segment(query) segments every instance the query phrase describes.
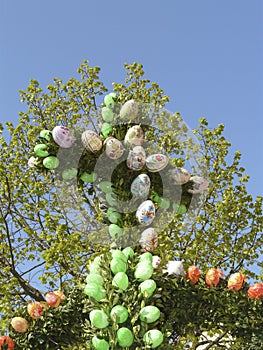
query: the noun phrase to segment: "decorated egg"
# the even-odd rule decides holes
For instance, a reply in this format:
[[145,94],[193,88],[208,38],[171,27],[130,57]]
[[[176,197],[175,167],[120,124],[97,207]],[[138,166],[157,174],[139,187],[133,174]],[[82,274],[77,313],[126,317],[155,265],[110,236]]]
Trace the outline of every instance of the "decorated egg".
[[113,110],[111,108],[107,107],[103,107],[101,111],[102,117],[104,121],[108,123],[112,121],[114,116]]
[[48,305],[52,307],[56,307],[55,308],[59,306],[61,302],[61,300],[60,296],[54,293],[54,292],[50,292],[46,294],[45,298]]
[[139,284],[139,288],[142,293],[143,293],[145,297],[151,297],[156,289],[156,283],[155,281],[151,279],[148,279]]
[[117,225],[115,224],[110,224],[108,228],[110,236],[114,239],[118,239],[118,238],[122,237],[123,233],[123,229]]
[[100,301],[101,299],[105,299],[106,297],[105,291],[101,285],[95,282],[88,282],[85,287],[84,289],[84,293],[90,297],[94,298],[95,300]]
[[151,224],[153,221],[155,217],[155,208],[153,202],[150,200],[146,200],[148,201],[144,201],[139,207],[136,212],[136,216],[138,221],[141,225],[147,226]]
[[154,228],[149,228],[145,230],[144,230],[141,235],[140,241],[139,241],[142,247],[142,250],[146,252],[152,252],[157,248],[158,244],[158,234],[155,230]]
[[188,172],[189,171],[183,168],[177,167],[172,169],[168,172],[170,173],[172,178],[176,184],[181,185],[186,183],[190,180],[191,174]]
[[89,130],[87,130],[83,132],[81,138],[82,143],[85,149],[93,153],[95,153],[102,149],[102,141],[99,135],[94,132],[95,131]]
[[155,306],[150,305],[142,308],[139,315],[140,315],[140,320],[147,323],[152,323],[156,321],[160,316],[160,310]]
[[46,157],[43,161],[43,163],[44,167],[51,170],[57,168],[59,165],[59,159],[57,157],[53,156],[50,156]]
[[134,196],[139,197],[147,197],[149,193],[151,183],[150,180],[149,176],[146,174],[139,174],[134,180],[131,185],[131,191]]
[[35,167],[37,163],[37,158],[36,158],[33,156],[29,158],[28,161],[28,166],[31,168]]
[[30,302],[27,306],[27,310],[30,316],[35,319],[39,318],[43,315],[44,311],[44,307],[42,303],[40,302]]
[[105,141],[106,148],[105,151],[107,156],[111,159],[118,159],[123,155],[124,149],[124,148],[121,142],[117,139],[112,137],[108,137]]
[[110,264],[111,272],[112,270],[113,274],[117,274],[119,272],[126,272],[127,267],[125,262],[123,260],[116,258],[115,258],[111,260]]
[[89,315],[90,320],[93,326],[100,329],[106,328],[109,324],[108,317],[106,313],[104,311],[100,310],[92,310]]
[[71,180],[77,176],[78,170],[77,168],[70,168],[68,169],[64,169],[62,173],[62,176],[63,180]]
[[124,306],[120,305],[117,305],[113,307],[110,313],[110,316],[112,320],[117,322],[118,323],[125,323],[128,318],[128,311]]
[[188,189],[188,192],[192,194],[198,194],[204,191],[208,186],[208,181],[203,178],[204,177],[196,176],[191,176],[190,181],[194,182],[193,183],[193,189]]
[[200,278],[201,274],[202,273],[200,269],[194,265],[193,265],[189,267],[186,274],[186,279],[190,280],[193,284],[197,283]]
[[243,281],[247,280],[246,279],[246,276],[244,274],[240,273],[235,273],[231,275],[228,281],[228,289],[233,290],[239,291],[242,287]]
[[45,144],[37,144],[34,148],[34,153],[39,157],[47,157],[49,154],[48,150],[47,152],[48,146]]
[[0,336],[0,349],[4,349],[4,346],[8,346],[5,348],[8,350],[12,350],[14,349],[16,345],[14,341],[8,336],[7,336],[3,335],[5,336]]
[[104,281],[103,277],[99,274],[92,273],[88,275],[85,280],[87,284],[92,283],[96,283],[100,285],[103,285]]
[[112,285],[117,287],[121,290],[126,290],[128,287],[129,282],[128,277],[125,272],[118,272],[114,277],[112,281]]
[[109,344],[106,340],[98,338],[99,337],[95,336],[92,339],[92,344],[96,350],[109,350]]
[[101,132],[103,136],[103,137],[108,138],[111,133],[113,129],[112,125],[108,123],[103,123],[101,127]]
[[80,178],[83,182],[94,183],[92,182],[96,181],[97,177],[97,174],[93,172],[89,173],[85,172],[84,171],[80,177]]
[[224,277],[223,276],[223,271],[215,268],[210,268],[207,272],[205,278],[206,284],[210,287],[214,287],[218,285],[220,278]]
[[116,209],[109,207],[111,208],[108,208],[107,212],[107,216],[110,222],[116,224],[121,217],[121,214],[115,210]]
[[153,329],[148,331],[144,334],[143,341],[144,341],[146,345],[150,346],[152,348],[157,348],[163,341],[163,336],[162,332],[156,329]]
[[127,157],[127,167],[132,170],[137,171],[141,170],[144,167],[146,159],[146,154],[144,148],[141,146],[137,146],[130,150],[130,151]]
[[112,191],[112,186],[113,184],[111,182],[107,181],[101,181],[99,184],[99,186],[100,190],[104,192],[105,193],[111,193]]
[[19,317],[15,317],[11,319],[11,324],[15,331],[19,332],[20,333],[25,333],[28,329],[29,325],[27,320],[25,318]]
[[111,192],[112,193],[107,193],[106,196],[106,201],[110,204],[108,205],[115,206],[118,204],[118,197],[115,193]]
[[148,156],[146,159],[146,165],[147,169],[151,172],[157,172],[162,170],[168,165],[169,161],[169,157],[165,155],[161,154],[155,154]]
[[129,128],[125,136],[124,140],[124,144],[130,147],[139,146],[141,146],[142,145],[144,140],[144,136],[142,128],[138,125],[134,125],[133,127]]
[[133,259],[135,255],[134,251],[131,247],[127,247],[122,250],[123,254],[128,258],[126,259]]
[[124,347],[130,347],[133,343],[134,338],[133,334],[129,329],[125,327],[122,327],[118,329],[117,334],[117,339],[119,346]]
[[60,298],[60,303],[62,303],[66,298],[65,294],[60,290],[55,290],[57,291],[52,292]]
[[174,202],[172,206],[174,211],[178,214],[185,214],[187,211],[187,209],[185,205],[183,204],[179,204],[175,202]]
[[167,269],[165,269],[164,268],[163,273],[168,273],[169,275],[173,274],[178,275],[184,275],[184,269],[183,262],[181,261],[168,261],[167,265]]
[[153,268],[158,268],[161,262],[161,258],[159,256],[155,255],[152,257],[152,264]]
[[250,286],[247,292],[249,297],[253,299],[259,300],[263,298],[263,284],[262,282],[258,282],[251,286]]
[[62,126],[56,126],[52,131],[52,135],[54,140],[60,147],[65,148],[70,148],[73,144],[75,142],[75,138],[74,135],[70,129],[66,127]]
[[169,200],[164,198],[160,198],[159,204],[161,208],[166,209],[168,209],[170,206],[170,202]]
[[48,130],[42,130],[40,133],[40,137],[46,139],[44,140],[50,141],[51,139],[52,132]]
[[120,118],[124,120],[133,120],[137,117],[138,111],[138,104],[132,99],[123,104],[122,108],[121,106],[120,114]]
[[144,281],[150,279],[153,273],[153,267],[146,263],[145,264],[141,264],[138,266],[137,264],[134,275],[136,279],[138,279],[140,281]]

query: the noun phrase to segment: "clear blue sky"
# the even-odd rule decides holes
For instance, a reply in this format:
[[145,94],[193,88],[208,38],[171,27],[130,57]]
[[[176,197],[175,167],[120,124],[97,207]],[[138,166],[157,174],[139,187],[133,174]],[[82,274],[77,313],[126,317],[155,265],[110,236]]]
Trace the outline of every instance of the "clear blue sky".
[[47,0],[43,1],[29,0],[1,0],[0,9],[0,121],[18,121],[18,112],[25,108],[20,102],[18,89],[25,89],[32,77],[39,80],[41,85],[45,86],[55,77],[60,77],[64,80],[76,75],[76,69],[84,58],[88,59],[91,65],[98,65],[102,67],[102,79],[110,89],[112,81],[121,81],[124,77],[123,62],[139,61],[143,63],[147,78],[157,82],[172,99],[168,107],[170,111],[180,111],[184,119],[191,128],[195,128],[199,117],[205,116],[212,127],[222,122],[226,127],[226,137],[231,141],[233,150],[240,150],[243,155],[242,163],[251,177],[248,189],[253,195],[262,194],[263,150],[263,17],[263,0],[213,0],[169,0],[157,1],[137,0],[131,1]]

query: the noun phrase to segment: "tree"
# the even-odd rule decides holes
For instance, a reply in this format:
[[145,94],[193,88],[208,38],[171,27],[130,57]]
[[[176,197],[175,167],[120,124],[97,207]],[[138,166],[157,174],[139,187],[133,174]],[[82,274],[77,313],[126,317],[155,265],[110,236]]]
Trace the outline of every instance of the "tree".
[[[124,84],[114,83],[114,93],[106,95],[103,105],[118,116],[124,104],[133,99],[139,110],[140,122],[150,154],[166,152],[169,156],[171,169],[183,167],[190,160],[193,173],[205,173],[209,183],[205,196],[188,193],[195,184],[190,180],[181,186],[177,184],[168,187],[170,195],[163,181],[166,176],[144,169],[138,172],[127,169],[126,162],[117,163],[111,177],[113,192],[94,185],[96,170],[100,180],[108,176],[109,166],[97,165],[102,149],[97,152],[82,149],[81,134],[85,128],[100,132],[102,141],[110,135],[122,141],[128,130],[139,123],[128,114],[128,120],[116,123],[111,122],[111,116],[102,117],[99,102],[107,90],[99,78],[100,67],[91,67],[85,60],[78,70],[81,80],[71,78],[66,84],[57,78],[44,91],[36,80],[32,80],[27,90],[21,92],[21,100],[27,103],[28,111],[20,113],[19,124],[6,123],[10,137],[1,136],[1,196],[0,219],[1,251],[0,260],[1,332],[8,332],[17,344],[16,349],[75,349],[108,348],[97,344],[103,337],[114,350],[128,346],[117,341],[118,329],[123,326],[131,330],[134,338],[131,349],[149,348],[143,337],[147,331],[156,328],[162,332],[164,339],[158,348],[169,349],[205,348],[260,349],[262,345],[262,301],[247,296],[249,283],[244,281],[239,291],[227,289],[229,276],[235,273],[245,274],[248,280],[260,281],[252,268],[262,252],[262,197],[253,198],[247,193],[245,185],[249,178],[240,164],[241,153],[236,151],[232,163],[228,164],[226,159],[230,145],[223,136],[224,126],[220,125],[211,131],[205,119],[201,119],[198,127],[194,132],[199,144],[189,132],[179,113],[169,113],[163,109],[168,99],[157,83],[145,79],[142,64],[125,64],[127,75]],[[151,177],[151,188],[148,199],[153,201],[158,219],[158,245],[152,252],[161,258],[161,265],[154,270],[152,277],[157,286],[152,296],[142,292],[141,281],[135,273],[143,253],[134,208],[141,200],[119,216],[112,208],[121,200],[121,205],[132,202],[130,191],[131,182],[141,173],[146,173]],[[119,250],[131,244],[134,254],[126,251],[125,269],[129,280],[128,290],[120,293],[112,283],[115,274],[112,260]],[[40,134],[43,130],[52,131],[57,125],[63,125],[75,130],[76,144],[72,149],[61,149],[48,132]],[[168,261],[183,261],[186,270],[194,264],[204,272],[198,282],[193,283],[183,275],[163,273]],[[104,279],[101,299],[85,288],[85,277],[93,270]],[[58,307],[48,307],[45,303],[45,294],[56,289],[63,291],[67,299]],[[90,319],[90,312],[95,309],[104,310],[109,319],[109,325],[99,331]],[[161,313],[159,318],[149,325],[141,316],[141,309],[148,305],[157,307]],[[205,273],[212,267],[225,271],[217,286],[210,287],[205,281]],[[11,317],[23,317],[29,321],[29,329],[24,333],[19,333],[10,326]],[[127,308],[129,317],[121,326],[118,318],[108,316],[113,307],[119,304]],[[40,318],[31,318],[27,309],[28,302],[40,302],[45,311]],[[42,161],[48,154],[56,155],[61,159],[58,168],[52,171],[44,166]],[[46,146],[40,150],[48,153],[38,158],[31,169],[28,165],[28,160],[39,142]],[[115,231],[109,235],[107,226],[117,223],[124,232]],[[101,126],[107,118],[110,122]],[[152,258],[146,254],[146,260]]]

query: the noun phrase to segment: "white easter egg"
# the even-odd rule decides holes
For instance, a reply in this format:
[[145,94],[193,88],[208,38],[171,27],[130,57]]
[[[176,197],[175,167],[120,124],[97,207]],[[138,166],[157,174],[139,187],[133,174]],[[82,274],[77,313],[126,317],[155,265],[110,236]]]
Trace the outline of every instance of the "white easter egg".
[[155,255],[152,257],[153,261],[152,259],[152,264],[153,268],[158,268],[161,262],[161,258],[159,256]]
[[190,180],[191,174],[188,172],[189,171],[183,168],[177,167],[175,168],[170,170],[170,173],[172,178],[176,184],[181,185],[186,183]]
[[126,134],[124,141],[125,145],[132,147],[135,146],[140,146],[142,145],[144,140],[144,136],[142,128],[138,125],[134,125],[133,127],[129,128]]
[[161,154],[155,154],[148,156],[146,159],[146,166],[149,171],[153,172],[157,172],[162,170],[168,165],[169,161],[169,157],[165,155]]
[[149,228],[145,230],[144,230],[141,235],[140,241],[139,241],[142,247],[142,250],[146,252],[153,252],[154,249],[157,248],[158,244],[158,234],[154,228]]
[[117,139],[112,137],[108,137],[105,141],[106,147],[105,151],[107,155],[110,159],[116,159],[120,158],[123,154],[124,150],[123,144]]
[[155,217],[155,210],[154,203],[150,200],[146,200],[139,206],[136,212],[136,216],[138,221],[141,225],[147,226],[151,224],[153,221]]
[[149,176],[146,174],[139,174],[134,180],[131,185],[131,191],[134,196],[139,197],[147,197],[149,193],[150,188],[150,184],[151,184]]
[[137,146],[130,150],[130,151],[127,158],[127,167],[132,170],[138,171],[142,169],[145,164],[146,156],[146,154],[144,148],[141,146]]
[[167,265],[167,269],[165,269],[164,268],[163,273],[167,273],[167,271],[169,275],[172,274],[180,275],[184,275],[184,269],[183,262],[181,261],[168,261]]
[[73,144],[75,142],[75,138],[73,133],[69,128],[62,126],[56,126],[52,131],[52,136],[54,140],[60,147],[65,148],[70,148]]
[[204,191],[208,186],[208,181],[202,177],[198,176],[191,176],[190,181],[193,181],[193,189],[188,189],[188,192],[192,194],[198,194]]
[[94,132],[95,131],[89,130],[87,130],[83,132],[81,138],[82,143],[86,150],[87,150],[93,153],[98,152],[102,147],[102,141],[99,135]]
[[138,111],[138,104],[132,99],[123,104],[125,105],[123,105],[121,108],[120,113],[120,118],[124,120],[133,120],[137,117]]

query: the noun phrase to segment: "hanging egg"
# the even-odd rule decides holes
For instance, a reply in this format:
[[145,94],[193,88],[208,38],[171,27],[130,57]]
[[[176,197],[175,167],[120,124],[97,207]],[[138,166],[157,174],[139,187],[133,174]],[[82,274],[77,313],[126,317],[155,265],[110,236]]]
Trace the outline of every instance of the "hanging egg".
[[162,343],[164,338],[162,332],[156,329],[152,329],[152,330],[147,331],[144,335],[143,339],[144,343],[152,348],[156,348]]
[[118,159],[123,155],[124,149],[124,148],[121,142],[117,139],[112,137],[108,137],[105,141],[104,143],[106,144],[106,155],[111,159]]
[[104,281],[104,279],[100,274],[92,273],[90,274],[88,274],[88,275],[85,280],[85,281],[87,284],[92,283],[96,283],[100,285],[103,285]]
[[36,158],[33,156],[31,156],[28,160],[28,166],[31,168],[35,167],[37,163],[37,158]]
[[65,148],[70,148],[73,144],[75,142],[75,138],[73,133],[69,128],[62,126],[56,126],[52,131],[52,135],[54,140],[60,147]]
[[123,254],[127,257],[127,260],[130,259],[132,260],[133,259],[135,255],[134,251],[131,247],[127,247],[122,250]]
[[160,315],[160,310],[155,306],[150,305],[143,307],[140,311],[140,320],[147,323],[152,323],[159,319]]
[[124,306],[120,305],[117,305],[113,307],[110,313],[110,316],[112,320],[117,322],[118,323],[125,323],[128,318],[128,311]]
[[224,277],[223,276],[223,271],[215,268],[210,268],[206,274],[205,278],[206,284],[210,287],[214,287],[218,285],[220,278]]
[[156,289],[157,286],[155,281],[151,279],[148,279],[140,283],[139,287],[140,291],[145,295],[143,296],[149,297],[147,298],[151,297]]
[[50,141],[51,139],[52,132],[48,130],[42,130],[40,133],[40,137],[46,139],[44,140]]
[[146,262],[139,263],[136,267],[134,274],[135,278],[139,280],[140,281],[144,281],[150,279],[153,273],[153,267]]
[[170,173],[173,180],[174,180],[175,184],[180,185],[187,183],[190,179],[191,178],[191,174],[187,170],[183,168],[178,167],[170,170],[169,173]]
[[134,180],[131,185],[131,192],[134,196],[139,197],[147,197],[149,193],[151,183],[150,180],[149,176],[146,174],[139,174]]
[[137,171],[141,170],[144,167],[146,159],[146,154],[144,148],[141,146],[137,146],[130,150],[130,151],[127,158],[127,167],[132,170]]
[[42,303],[40,302],[30,302],[27,306],[27,310],[30,316],[35,319],[39,318],[43,315],[44,311],[44,307]]
[[109,137],[109,136],[111,133],[113,129],[112,125],[108,123],[103,123],[101,127],[101,132],[102,134],[105,138]]
[[123,104],[125,105],[123,105],[121,108],[120,113],[120,118],[124,120],[133,120],[137,117],[138,111],[138,104],[132,99]]
[[188,192],[192,194],[198,194],[204,191],[208,186],[208,181],[203,178],[204,177],[196,176],[191,176],[190,181],[194,182],[193,183],[193,189],[188,189]]
[[106,313],[104,311],[100,310],[93,310],[89,313],[89,317],[92,324],[94,326],[97,328],[101,329],[106,328],[109,324],[108,317]]
[[44,167],[51,170],[57,168],[59,165],[59,159],[57,157],[53,156],[50,156],[46,157],[43,161],[43,163]]
[[155,230],[154,228],[148,228],[142,232],[141,237],[139,243],[141,244],[142,248],[143,251],[148,252],[152,252],[157,248],[158,244],[158,234]]
[[123,272],[118,272],[114,277],[112,281],[112,285],[119,288],[122,291],[127,289],[129,284],[128,276]]
[[147,200],[142,203],[137,210],[136,215],[138,222],[142,225],[146,226],[150,225],[153,221],[155,217],[155,208],[153,203],[151,200]]
[[104,121],[108,123],[112,121],[114,116],[113,110],[108,107],[103,107],[101,111],[102,117]]
[[102,141],[99,135],[94,132],[95,131],[89,130],[87,130],[83,132],[81,138],[82,143],[85,149],[93,153],[95,153],[99,151],[102,147]]
[[111,109],[113,109],[114,108],[116,95],[111,93],[106,95],[105,94],[104,101],[105,106]]
[[20,333],[25,333],[28,329],[29,325],[27,320],[25,318],[19,317],[15,317],[11,319],[11,324],[15,331],[19,332]]
[[89,173],[85,172],[84,171],[80,177],[80,179],[84,182],[92,183],[95,182],[97,178],[97,174],[93,172]]
[[249,297],[253,299],[259,300],[263,298],[263,284],[262,282],[258,282],[251,286],[249,288],[247,292]]
[[111,270],[114,275],[115,275],[119,272],[126,272],[127,268],[126,263],[122,260],[118,258],[115,258],[111,260],[110,265]]
[[168,268],[163,270],[163,273],[174,274],[180,276],[180,275],[184,275],[184,269],[183,262],[181,261],[168,261],[168,262],[166,267]]
[[157,172],[162,170],[168,165],[169,161],[169,157],[165,155],[161,154],[155,154],[148,156],[146,159],[146,165],[147,169],[151,172]]
[[48,146],[45,144],[37,144],[34,148],[34,153],[39,157],[47,157],[49,154],[48,150],[47,152]]
[[[16,343],[8,336],[4,335],[5,336],[0,336],[0,349],[4,349],[4,345],[7,350],[12,350],[16,347]],[[7,345],[7,349],[6,347]]]
[[71,180],[77,176],[78,170],[77,168],[67,168],[69,169],[64,169],[62,173],[62,176],[63,180],[68,181],[66,180]]
[[161,262],[161,258],[159,256],[155,255],[152,257],[152,264],[153,268],[158,268]]
[[115,224],[110,224],[108,228],[110,236],[114,239],[118,239],[118,238],[122,237],[123,233],[123,229],[117,225]]
[[201,273],[202,273],[200,269],[194,265],[193,265],[189,267],[186,274],[186,279],[190,280],[193,284],[198,283],[196,282],[200,279]]
[[96,350],[109,350],[109,344],[106,340],[98,338],[99,337],[95,336],[92,339],[92,344]]
[[133,344],[134,338],[133,333],[129,329],[125,327],[122,327],[118,329],[117,334],[117,339],[119,346],[125,348],[129,347]]
[[55,308],[59,306],[61,302],[61,298],[58,296],[60,295],[58,295],[53,292],[48,292],[45,297],[47,303],[50,307],[54,307]]
[[141,146],[142,145],[144,140],[144,136],[142,128],[138,125],[134,125],[133,127],[129,128],[127,132],[124,140],[124,144],[130,147],[139,146]]
[[84,289],[84,293],[90,297],[94,298],[97,301],[99,301],[106,298],[106,294],[105,291],[101,285],[95,282],[90,282],[88,283],[87,283]]
[[237,291],[241,289],[242,287],[243,281],[247,280],[246,279],[246,276],[244,274],[240,273],[235,273],[231,275],[228,281],[228,288],[231,290],[235,290]]

